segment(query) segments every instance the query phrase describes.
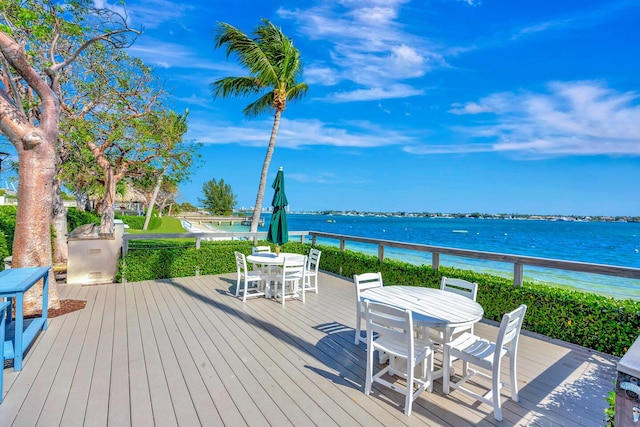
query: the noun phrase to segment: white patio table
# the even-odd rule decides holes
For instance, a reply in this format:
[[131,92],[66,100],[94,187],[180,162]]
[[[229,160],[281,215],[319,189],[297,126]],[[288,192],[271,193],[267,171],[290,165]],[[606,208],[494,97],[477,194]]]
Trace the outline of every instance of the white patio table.
[[[272,267],[279,266],[283,266],[285,259],[298,258],[304,258],[304,255],[293,253],[282,252],[278,254],[274,253],[255,253],[246,257],[247,261],[255,265]],[[265,298],[271,298],[272,296],[270,290],[270,282],[275,280],[276,271],[274,268],[270,268],[270,280],[267,281],[265,292]]]
[[[476,302],[462,295],[433,288],[414,286],[386,286],[379,288],[374,288],[362,292],[361,301],[367,300],[389,304],[412,311],[415,326],[426,328],[436,328],[444,330],[444,341],[448,343],[451,339],[451,332],[455,327],[471,325],[481,320],[484,313],[482,306]],[[449,379],[451,371],[449,351],[445,345],[443,353],[443,372],[439,372],[436,376],[442,375]],[[425,329],[425,334],[429,333]]]

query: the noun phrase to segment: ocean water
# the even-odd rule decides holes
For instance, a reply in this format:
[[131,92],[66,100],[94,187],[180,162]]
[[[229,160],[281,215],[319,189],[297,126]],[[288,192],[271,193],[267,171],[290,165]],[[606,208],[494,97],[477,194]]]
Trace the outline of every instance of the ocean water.
[[[404,242],[492,252],[640,268],[640,223],[527,220],[509,220],[462,218],[427,218],[288,214],[289,231],[315,231]],[[618,298],[640,299],[640,280],[539,268],[524,266],[525,280],[575,288]],[[512,264],[445,256],[441,256],[441,265],[484,272],[512,278],[514,269]],[[385,257],[406,260],[412,263],[431,265],[431,254],[385,248]],[[351,242],[346,242],[347,249],[354,250],[376,255],[378,246]],[[318,243],[337,246],[339,242],[333,239],[323,239]],[[259,229],[266,232],[269,222],[269,215],[265,215],[265,226]],[[234,231],[248,231],[248,227],[234,226]]]

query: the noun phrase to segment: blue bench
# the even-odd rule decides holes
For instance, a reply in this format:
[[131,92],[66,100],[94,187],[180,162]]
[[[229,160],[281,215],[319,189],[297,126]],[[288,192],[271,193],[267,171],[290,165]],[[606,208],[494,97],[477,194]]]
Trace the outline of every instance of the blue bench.
[[[5,335],[5,323],[6,311],[11,312],[11,301],[6,301],[4,302],[0,302],[0,343],[4,343]],[[4,354],[3,350],[0,354],[0,362],[2,367],[2,371],[0,373],[0,403],[3,399],[3,383],[4,361]]]

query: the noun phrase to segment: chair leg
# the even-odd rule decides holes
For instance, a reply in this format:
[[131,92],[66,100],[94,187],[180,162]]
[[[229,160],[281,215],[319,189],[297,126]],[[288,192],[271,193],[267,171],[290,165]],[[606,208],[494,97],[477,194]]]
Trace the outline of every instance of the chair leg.
[[248,281],[245,276],[244,284],[243,301],[244,302],[246,302],[247,295],[248,289]]
[[432,350],[431,353],[427,359],[427,368],[426,377],[429,382],[429,385],[427,389],[428,393],[433,391],[433,382],[434,362],[434,358],[435,354]]
[[236,284],[236,289],[235,296],[237,297],[239,296],[240,284],[240,276],[238,276]]
[[414,374],[415,364],[408,360],[406,364],[407,368],[406,376],[407,378],[405,394],[405,403],[404,414],[410,417],[412,409],[413,396]]
[[517,377],[516,354],[509,354],[510,362],[510,383],[511,399],[516,402],[520,401],[519,400],[519,395],[517,381]]
[[494,371],[492,377],[492,397],[494,409],[494,416],[497,421],[502,421],[502,417],[500,391],[501,387],[500,374],[500,365],[498,362],[497,371],[494,366]]
[[371,391],[373,374],[373,350],[368,347],[367,354],[366,376],[365,385],[365,389],[364,391],[366,395],[369,395]]
[[357,307],[357,315],[356,322],[355,337],[354,344],[357,345],[360,343],[361,339],[361,330],[360,332],[361,320],[360,307]]

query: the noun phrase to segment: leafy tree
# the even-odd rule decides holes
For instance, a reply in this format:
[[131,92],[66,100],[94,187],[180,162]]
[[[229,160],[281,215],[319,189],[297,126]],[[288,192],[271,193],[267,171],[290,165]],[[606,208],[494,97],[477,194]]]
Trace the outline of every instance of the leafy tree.
[[[131,44],[130,35],[136,33],[127,26],[125,18],[108,10],[93,8],[93,2],[81,0],[58,4],[51,0],[0,0],[0,70],[2,81],[0,88],[0,131],[11,141],[17,152],[19,161],[18,192],[20,199],[12,251],[12,265],[19,267],[52,265],[52,251],[50,227],[53,210],[53,186],[56,169],[56,146],[58,141],[62,71],[76,60],[85,49],[95,43],[108,43],[121,48]],[[25,297],[25,313],[29,314],[40,309],[41,285],[37,285]],[[50,280],[49,304],[52,308],[59,307],[58,295],[54,280]]]
[[[78,133],[77,141],[85,144],[93,154],[94,160],[101,170],[105,189],[101,204],[102,214],[100,234],[113,234],[116,185],[124,178],[140,177],[149,173],[153,161],[166,155],[168,151],[165,140],[159,137],[163,130],[157,127],[158,118],[163,110],[160,99],[164,91],[156,83],[150,69],[138,59],[129,56],[121,51],[110,52],[110,61],[94,61],[92,71],[93,79],[86,83],[84,93],[89,95],[88,109],[91,113],[82,120],[83,131]],[[104,66],[111,61],[118,66]],[[99,98],[101,102],[95,102],[94,97]]]
[[267,111],[274,112],[274,121],[262,170],[251,225],[250,232],[256,232],[259,223],[269,167],[275,146],[281,116],[289,100],[295,101],[303,98],[309,88],[306,83],[297,81],[302,72],[302,65],[299,51],[295,48],[291,39],[284,35],[280,29],[267,20],[263,20],[263,24],[256,27],[253,38],[227,23],[220,23],[214,38],[216,48],[226,46],[227,58],[233,53],[237,56],[242,66],[249,71],[249,76],[227,77],[215,81],[212,85],[214,97],[243,96],[262,94],[259,98],[247,106],[243,111],[248,116],[256,116]]
[[232,191],[231,186],[225,183],[222,178],[218,183],[215,178],[203,183],[203,189],[204,199],[199,200],[205,210],[209,211],[213,214],[217,215],[228,216],[232,215],[234,207],[237,204],[236,197]]
[[[197,155],[198,145],[190,143],[183,143],[182,139],[187,130],[187,123],[188,109],[183,116],[172,111],[168,112],[160,112],[152,118],[152,126],[155,131],[151,136],[159,143],[161,150],[158,155],[149,165],[149,172],[145,175],[147,186],[152,185],[153,189],[149,202],[143,230],[147,229],[151,217],[151,213],[161,190],[167,174],[173,186],[177,188],[177,183],[188,179],[194,159]],[[165,187],[164,195],[165,199],[168,194]],[[162,213],[162,207],[158,210]]]
[[184,203],[180,204],[180,211],[185,212],[197,212],[198,210],[198,208],[190,203],[188,202],[182,202]]

